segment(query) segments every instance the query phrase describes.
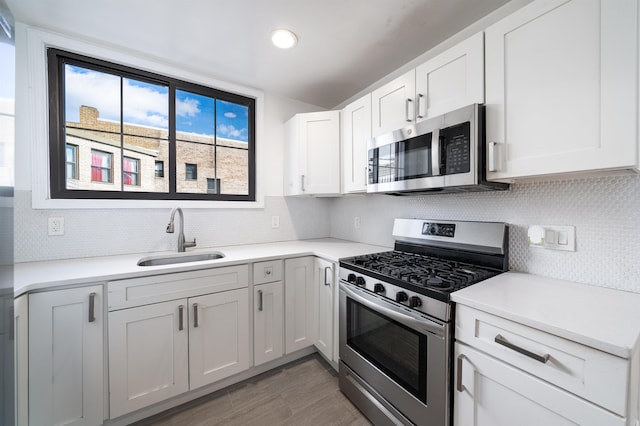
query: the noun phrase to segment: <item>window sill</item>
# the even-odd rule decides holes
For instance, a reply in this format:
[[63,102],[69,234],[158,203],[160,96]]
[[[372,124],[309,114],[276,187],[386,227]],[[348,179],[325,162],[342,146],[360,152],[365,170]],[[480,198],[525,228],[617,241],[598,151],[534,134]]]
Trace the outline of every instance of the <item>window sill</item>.
[[104,200],[82,199],[44,199],[37,197],[35,191],[32,195],[32,208],[35,209],[164,209],[178,206],[187,209],[264,209],[264,199],[258,195],[257,200],[252,202],[232,201],[213,201],[191,200]]

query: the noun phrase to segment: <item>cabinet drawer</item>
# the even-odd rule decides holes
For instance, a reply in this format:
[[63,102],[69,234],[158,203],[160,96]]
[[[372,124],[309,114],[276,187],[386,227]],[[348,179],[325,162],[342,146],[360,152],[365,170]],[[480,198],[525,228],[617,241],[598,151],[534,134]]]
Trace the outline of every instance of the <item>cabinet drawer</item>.
[[620,415],[625,416],[627,404],[626,395],[630,364],[627,360],[527,326],[458,304],[456,314],[456,339],[523,370],[546,381],[571,392]]
[[253,278],[255,285],[272,282],[281,281],[283,274],[283,264],[282,260],[278,260],[274,261],[269,261],[254,263],[253,268],[254,275]]
[[248,265],[235,266],[188,272],[152,276],[108,282],[108,302],[110,311],[183,298],[198,296],[204,294],[230,290],[239,288],[248,287]]

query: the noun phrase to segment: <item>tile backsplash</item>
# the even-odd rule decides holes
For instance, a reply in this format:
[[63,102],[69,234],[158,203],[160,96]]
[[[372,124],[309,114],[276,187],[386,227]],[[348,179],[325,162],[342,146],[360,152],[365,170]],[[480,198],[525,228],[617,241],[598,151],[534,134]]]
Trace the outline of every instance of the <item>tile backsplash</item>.
[[[399,217],[488,221],[502,221],[510,224],[510,269],[601,286],[640,292],[640,175],[550,181],[512,185],[509,192],[446,194],[401,197],[382,195],[356,195],[330,199],[314,198],[265,197],[265,209],[185,209],[185,235],[188,239],[197,237],[198,247],[209,247],[314,238],[331,237],[391,247],[393,218]],[[31,192],[17,190],[15,200],[15,262],[24,262],[171,250],[175,250],[177,234],[165,234],[170,209],[48,210],[31,210]],[[565,252],[529,247],[527,237],[528,225],[572,225],[576,227],[576,252]],[[52,216],[63,216],[65,220],[65,236],[47,236],[47,219]],[[271,229],[271,217],[278,215],[281,228]],[[360,227],[354,228],[354,217],[359,217]]]
[[[394,217],[506,222],[510,224],[510,266],[511,270],[608,287],[640,292],[640,175],[622,176],[539,182],[513,185],[508,192],[449,194],[397,197],[378,194],[346,197],[332,200],[331,215],[331,237],[389,246],[393,245],[392,226]],[[564,252],[530,247],[527,238],[528,225],[572,225],[576,227],[576,252]],[[354,228],[354,217],[360,217],[360,229]]]
[[[15,200],[16,205],[15,232],[15,262],[23,262],[99,256],[176,250],[178,228],[174,234],[167,234],[165,230],[170,218],[170,209],[114,209],[36,210],[31,208],[31,192],[17,190]],[[265,209],[184,209],[185,238],[190,239],[196,238],[198,248],[328,237],[330,230],[330,218],[327,200],[308,198],[265,197]],[[65,234],[61,236],[47,236],[48,217],[64,217]],[[279,216],[279,229],[271,228],[271,216]]]

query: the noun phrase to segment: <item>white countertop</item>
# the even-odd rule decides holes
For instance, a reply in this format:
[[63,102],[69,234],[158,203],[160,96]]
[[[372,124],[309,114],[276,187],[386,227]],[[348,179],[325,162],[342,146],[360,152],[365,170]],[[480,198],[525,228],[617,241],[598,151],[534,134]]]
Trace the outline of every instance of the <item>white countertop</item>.
[[457,303],[478,309],[603,351],[624,358],[630,358],[640,339],[640,294],[548,278],[522,273],[508,272],[453,293],[451,299]]
[[336,239],[321,239],[292,241],[219,247],[188,250],[187,254],[216,251],[224,253],[225,257],[221,259],[177,264],[141,267],[136,265],[139,259],[154,256],[177,255],[177,252],[160,252],[49,261],[18,263],[14,269],[14,293],[15,297],[30,291],[50,289],[56,287],[84,284],[144,276],[187,271],[239,264],[256,261],[312,255],[336,262],[339,258],[391,250],[387,247],[371,245]]

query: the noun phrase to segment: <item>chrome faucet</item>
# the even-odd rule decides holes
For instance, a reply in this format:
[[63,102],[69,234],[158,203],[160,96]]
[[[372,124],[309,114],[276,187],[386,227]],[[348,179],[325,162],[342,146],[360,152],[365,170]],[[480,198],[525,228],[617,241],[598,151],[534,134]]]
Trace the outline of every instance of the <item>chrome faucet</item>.
[[180,221],[180,231],[178,237],[178,252],[185,252],[185,248],[196,247],[196,240],[194,237],[193,241],[185,242],[184,229],[184,222],[183,213],[180,207],[175,207],[171,212],[170,221],[166,229],[166,233],[174,233],[174,218],[176,211],[179,213]]

